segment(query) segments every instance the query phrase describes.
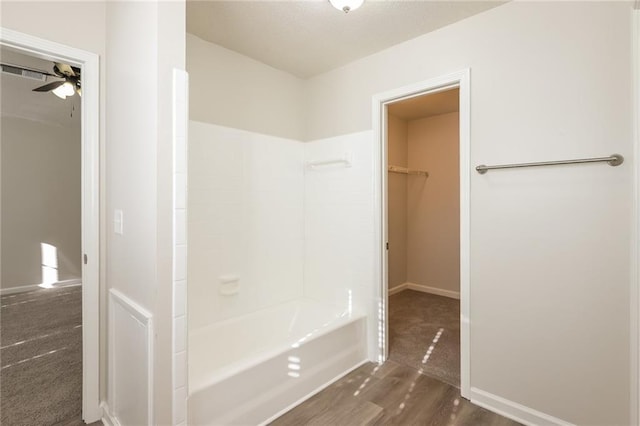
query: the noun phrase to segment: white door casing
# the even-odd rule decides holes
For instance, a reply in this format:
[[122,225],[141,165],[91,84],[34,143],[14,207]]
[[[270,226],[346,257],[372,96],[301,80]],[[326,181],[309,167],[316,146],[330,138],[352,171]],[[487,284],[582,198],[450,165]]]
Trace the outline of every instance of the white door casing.
[[469,309],[470,289],[470,173],[471,169],[470,158],[470,68],[375,95],[372,102],[374,141],[374,202],[375,208],[374,225],[376,233],[375,279],[379,286],[378,315],[379,328],[377,352],[369,357],[383,363],[388,356],[388,254],[385,244],[388,240],[387,181],[387,105],[402,100],[459,87],[459,139],[460,203],[460,311],[461,395],[469,399],[470,387],[470,313]]
[[100,324],[99,294],[100,214],[99,191],[100,187],[99,164],[99,56],[93,53],[4,28],[0,28],[0,45],[28,55],[44,59],[67,63],[82,68],[81,127],[81,205],[82,253],[83,257],[82,272],[82,292],[83,388],[82,417],[85,422],[90,423],[98,420],[103,416],[100,404],[99,382],[100,372],[99,360]]

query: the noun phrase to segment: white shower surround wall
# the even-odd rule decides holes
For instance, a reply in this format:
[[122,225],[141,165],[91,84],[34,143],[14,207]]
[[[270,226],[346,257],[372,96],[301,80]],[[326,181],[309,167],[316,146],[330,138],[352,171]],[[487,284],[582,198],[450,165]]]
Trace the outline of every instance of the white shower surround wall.
[[[189,147],[189,277],[189,330],[195,329],[304,296],[345,308],[350,301],[361,306],[371,306],[377,297],[373,282],[374,233],[371,131],[362,132],[305,143],[191,120]],[[220,295],[220,277],[236,276],[239,280],[238,295]],[[350,156],[351,166],[333,165],[305,169],[306,162],[337,159]]]
[[373,131],[365,131],[304,143],[305,162],[339,158],[348,155],[351,161],[351,167],[328,167],[316,170],[306,170],[304,199],[305,225],[304,296],[336,305],[345,308],[351,305],[364,309],[368,318],[368,349],[369,359],[377,361],[381,336],[378,321],[378,311],[380,304],[379,289],[375,281],[374,259],[377,243],[374,225],[373,158]]
[[[297,398],[273,399],[273,405],[249,414],[253,420],[267,421],[262,414],[279,412],[377,353],[378,333],[376,321],[379,302],[373,274],[374,253],[372,132],[368,131],[305,143],[199,122],[191,121],[189,133],[189,289],[189,416],[193,419],[213,418],[211,411],[204,415],[207,396],[217,394],[221,382],[251,389],[257,385],[247,382],[248,372],[265,368],[287,353],[280,350],[267,359],[264,353],[290,346],[292,336],[304,337],[302,328],[295,333],[279,333],[289,323],[282,320],[289,306],[304,306],[314,312],[361,312],[359,316],[349,321],[330,321],[328,336],[318,337],[316,351],[323,349],[338,350],[345,335],[363,332],[348,356],[335,365],[326,364],[325,374],[315,375],[312,381],[303,385],[297,380]],[[238,352],[234,362],[218,365],[212,360],[207,374],[206,352],[213,351],[211,330],[217,330],[215,335],[236,336],[241,341],[254,340],[256,330],[271,334],[269,345]],[[344,158],[346,154],[351,159],[351,166],[331,165],[311,169],[304,166],[308,162]],[[221,281],[238,277],[238,294],[226,295],[221,293]],[[214,369],[236,371],[236,376],[217,379],[210,374]],[[306,333],[313,333],[317,325],[291,317],[290,324],[308,324]],[[256,316],[272,309],[281,314]],[[200,383],[196,376],[212,379],[206,384]]]
[[[303,267],[303,206],[302,201],[304,186],[303,165],[303,146],[297,141],[263,135],[199,122],[191,121],[189,147],[189,277],[189,329],[194,329],[290,300],[302,297]],[[228,296],[222,295],[220,278],[238,277],[238,294]]]

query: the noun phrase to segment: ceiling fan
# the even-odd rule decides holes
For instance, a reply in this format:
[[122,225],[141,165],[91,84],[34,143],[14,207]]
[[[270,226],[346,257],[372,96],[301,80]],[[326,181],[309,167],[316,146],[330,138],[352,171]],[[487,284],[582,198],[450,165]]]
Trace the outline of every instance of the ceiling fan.
[[62,99],[66,99],[66,97],[73,96],[76,92],[81,97],[81,72],[80,68],[74,67],[67,64],[59,63],[54,63],[53,71],[57,77],[63,78],[63,80],[55,81],[33,89],[33,91],[40,92],[53,92],[54,94]]

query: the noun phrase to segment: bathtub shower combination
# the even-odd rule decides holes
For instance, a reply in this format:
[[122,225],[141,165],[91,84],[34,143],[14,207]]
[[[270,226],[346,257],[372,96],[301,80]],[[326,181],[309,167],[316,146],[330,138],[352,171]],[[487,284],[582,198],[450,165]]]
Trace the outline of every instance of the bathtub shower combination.
[[371,140],[371,131],[305,143],[192,121],[189,136],[188,281],[188,416],[189,424],[263,424],[275,418],[364,362],[377,356],[378,336],[376,310],[379,299],[374,283],[373,266],[374,245]]
[[[190,344],[191,378],[192,382],[190,406],[191,422],[195,424],[259,424],[277,417],[289,408],[362,362],[366,358],[365,341],[365,317],[360,314],[352,314],[308,300],[298,300],[222,322],[193,332]],[[226,342],[222,349],[211,342]]]

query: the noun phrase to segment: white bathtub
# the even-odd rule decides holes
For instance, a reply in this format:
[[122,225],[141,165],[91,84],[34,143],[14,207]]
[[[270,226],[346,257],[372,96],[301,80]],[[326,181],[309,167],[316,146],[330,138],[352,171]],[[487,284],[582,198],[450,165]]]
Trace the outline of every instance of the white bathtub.
[[189,335],[189,380],[188,425],[256,425],[268,422],[309,397],[327,385],[366,361],[366,317],[360,313],[339,311],[331,307],[308,300],[300,299],[192,331]]

